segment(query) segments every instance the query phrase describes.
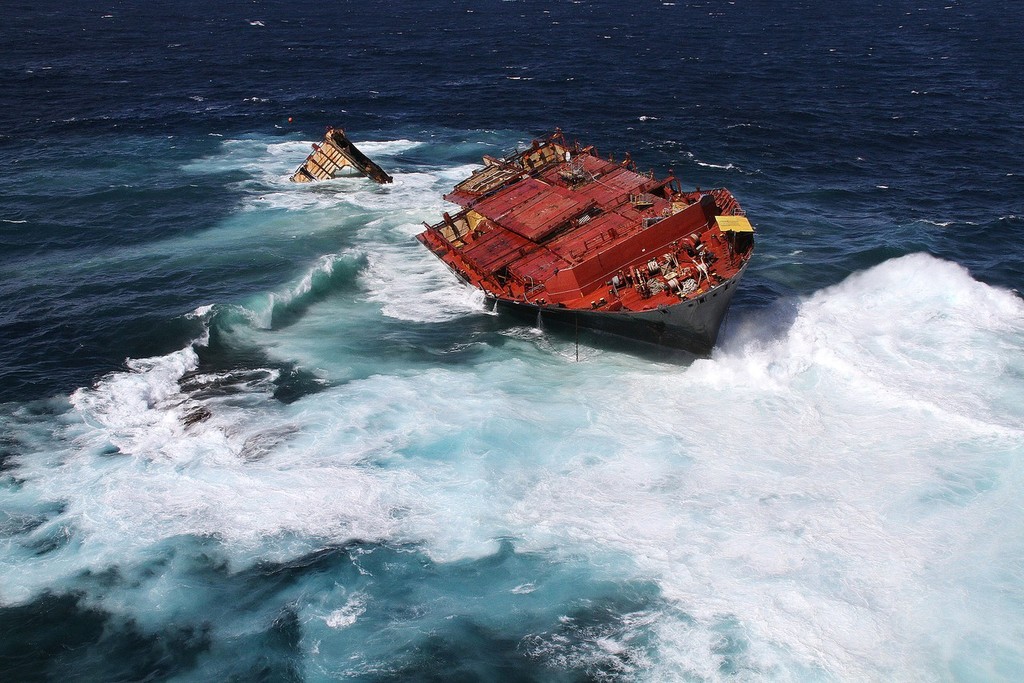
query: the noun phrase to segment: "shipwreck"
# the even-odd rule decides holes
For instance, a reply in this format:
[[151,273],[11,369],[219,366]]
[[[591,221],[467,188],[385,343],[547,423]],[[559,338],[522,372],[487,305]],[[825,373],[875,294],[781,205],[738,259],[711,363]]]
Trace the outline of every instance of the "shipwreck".
[[345,173],[353,173],[367,177],[381,184],[391,183],[394,179],[358,149],[347,137],[344,130],[340,128],[328,128],[322,141],[313,145],[312,151],[291,177],[292,182],[307,182],[329,180]]
[[484,157],[484,167],[457,185],[444,199],[462,207],[416,235],[460,279],[479,290],[500,309],[523,314],[533,321],[561,321],[706,354],[715,344],[724,317],[754,250],[754,229],[735,198],[726,188],[684,191],[677,179],[640,172],[628,155],[619,161],[600,156],[594,147],[570,143],[558,129],[554,134],[504,158]]

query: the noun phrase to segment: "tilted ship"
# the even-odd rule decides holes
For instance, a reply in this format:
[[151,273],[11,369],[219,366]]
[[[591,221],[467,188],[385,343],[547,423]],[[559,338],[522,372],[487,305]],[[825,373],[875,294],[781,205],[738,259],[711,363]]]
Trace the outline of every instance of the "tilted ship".
[[429,226],[416,238],[435,254],[461,279],[481,291],[500,308],[523,313],[534,319],[560,321],[706,354],[715,344],[724,317],[753,251],[754,230],[734,196],[726,189],[683,191],[677,179],[640,173],[628,155],[619,162],[599,156],[595,147],[569,143],[558,129],[552,135],[502,159],[484,156],[484,167],[457,185],[445,198],[463,209]]

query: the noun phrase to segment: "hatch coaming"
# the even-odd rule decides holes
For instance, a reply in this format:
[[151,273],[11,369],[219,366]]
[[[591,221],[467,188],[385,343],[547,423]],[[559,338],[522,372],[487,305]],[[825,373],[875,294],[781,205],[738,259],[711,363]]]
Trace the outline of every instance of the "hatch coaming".
[[470,177],[457,184],[452,191],[443,197],[448,201],[466,207],[525,178],[538,176],[547,169],[558,164],[578,151],[576,146],[568,146],[559,132],[557,132],[543,144],[536,140],[528,150],[514,153],[503,159],[485,156],[483,168],[473,171]]

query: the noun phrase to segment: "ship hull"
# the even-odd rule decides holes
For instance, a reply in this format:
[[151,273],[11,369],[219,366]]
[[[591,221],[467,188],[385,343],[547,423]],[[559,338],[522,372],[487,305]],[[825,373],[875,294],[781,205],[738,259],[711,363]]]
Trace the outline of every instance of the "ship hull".
[[716,343],[723,320],[745,269],[745,265],[734,277],[695,299],[644,311],[609,311],[560,308],[498,298],[491,299],[499,310],[533,322],[552,322],[593,329],[653,344],[677,348],[703,355],[709,353]]
[[640,173],[628,155],[620,162],[599,156],[593,147],[569,143],[558,129],[552,135],[502,159],[484,157],[485,166],[455,186],[445,199],[463,208],[455,214],[444,212],[442,221],[426,227],[416,238],[463,281],[481,290],[493,305],[534,323],[586,327],[655,344],[706,354],[714,347],[725,315],[754,247],[754,228],[732,194],[725,188],[684,192],[674,176],[659,179],[652,173]]

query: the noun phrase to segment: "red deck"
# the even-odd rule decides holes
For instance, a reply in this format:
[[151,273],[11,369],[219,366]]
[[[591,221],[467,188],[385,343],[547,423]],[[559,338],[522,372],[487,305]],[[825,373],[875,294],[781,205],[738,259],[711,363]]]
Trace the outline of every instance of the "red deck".
[[525,178],[511,186],[507,191],[496,194],[471,206],[474,211],[501,226],[535,243],[539,243],[560,225],[581,214],[593,204],[585,198],[558,185],[549,185],[533,178]]
[[417,237],[466,280],[495,297],[546,306],[615,310],[647,310],[695,298],[736,275],[752,251],[752,230],[745,219],[719,221],[717,216],[743,216],[735,200],[727,190],[683,193],[674,178],[659,179],[637,172],[631,161],[618,163],[598,157],[591,149],[568,145],[559,133],[503,160],[486,159],[489,165],[456,187],[447,197],[463,206],[463,211],[424,231]]

